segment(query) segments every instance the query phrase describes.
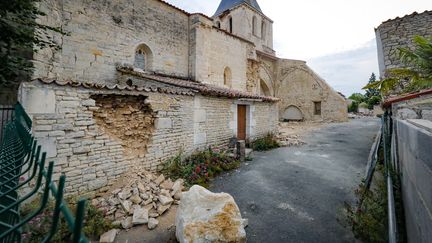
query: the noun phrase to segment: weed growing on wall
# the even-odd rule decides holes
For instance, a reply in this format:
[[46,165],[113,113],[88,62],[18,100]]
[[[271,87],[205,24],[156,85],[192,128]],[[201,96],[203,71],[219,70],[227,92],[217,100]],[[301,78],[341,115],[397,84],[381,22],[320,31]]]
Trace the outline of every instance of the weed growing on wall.
[[240,167],[240,162],[236,159],[223,152],[218,152],[209,148],[208,150],[196,152],[186,158],[182,158],[182,152],[167,162],[163,170],[163,173],[174,179],[183,178],[188,186],[196,184],[207,187],[210,180],[220,173]]

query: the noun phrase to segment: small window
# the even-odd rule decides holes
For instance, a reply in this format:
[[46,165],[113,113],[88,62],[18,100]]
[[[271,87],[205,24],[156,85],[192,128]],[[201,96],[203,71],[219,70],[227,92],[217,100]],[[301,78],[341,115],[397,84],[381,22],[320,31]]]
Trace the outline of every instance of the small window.
[[218,20],[216,23],[217,28],[221,28],[221,24]]
[[257,20],[256,16],[253,16],[252,21],[252,31],[253,35],[255,35],[256,37],[257,33]]
[[266,24],[263,20],[262,22],[261,29],[261,37],[264,41],[266,37]]
[[314,102],[314,115],[321,115],[321,102]]
[[233,22],[232,17],[229,18],[228,27],[228,31],[231,33],[233,33]]
[[232,80],[232,76],[231,69],[228,67],[226,67],[224,71],[224,85],[230,87],[231,87]]
[[134,67],[144,70],[148,70],[151,69],[152,59],[152,53],[150,49],[147,45],[143,44],[141,44],[136,48],[135,52]]

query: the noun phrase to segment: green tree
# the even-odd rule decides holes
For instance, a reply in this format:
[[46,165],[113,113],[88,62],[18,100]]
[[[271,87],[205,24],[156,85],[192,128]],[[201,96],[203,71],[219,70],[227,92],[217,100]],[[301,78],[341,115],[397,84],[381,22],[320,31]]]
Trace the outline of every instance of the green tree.
[[[366,91],[365,96],[369,99],[374,96],[380,96],[379,90],[378,90],[375,88],[370,88],[366,89]],[[368,84],[370,84],[376,82],[376,77],[375,73],[372,73],[369,79]]]
[[53,40],[47,35],[47,31],[52,31],[64,34],[59,28],[52,27],[38,23],[36,20],[38,16],[46,16],[43,12],[39,11],[35,4],[41,0],[14,0],[12,1],[0,1],[0,85],[7,86],[17,85],[20,81],[28,79],[31,75],[33,66],[31,62],[33,49],[41,49],[47,47],[57,47]]
[[414,91],[432,87],[432,37],[427,38],[419,36],[415,36],[413,40],[414,50],[407,48],[399,48],[398,51],[399,57],[401,61],[407,67],[403,68],[397,68],[388,70],[388,78],[371,83],[364,87],[363,89],[375,89],[379,90],[381,94],[386,95],[390,92],[393,91],[399,87],[405,92]]
[[359,103],[361,103],[365,101],[366,99],[365,95],[364,95],[360,93],[354,93],[349,97],[347,98],[358,102]]

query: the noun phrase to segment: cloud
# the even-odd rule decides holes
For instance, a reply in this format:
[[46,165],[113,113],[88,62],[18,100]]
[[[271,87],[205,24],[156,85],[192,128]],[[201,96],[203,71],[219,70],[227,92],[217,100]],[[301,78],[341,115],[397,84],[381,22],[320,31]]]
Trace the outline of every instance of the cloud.
[[363,92],[361,88],[367,83],[372,72],[376,74],[378,73],[378,66],[376,42],[374,39],[366,43],[361,47],[354,49],[311,59],[307,62],[309,66],[323,78],[336,90],[341,92],[345,95],[348,96],[355,92]]

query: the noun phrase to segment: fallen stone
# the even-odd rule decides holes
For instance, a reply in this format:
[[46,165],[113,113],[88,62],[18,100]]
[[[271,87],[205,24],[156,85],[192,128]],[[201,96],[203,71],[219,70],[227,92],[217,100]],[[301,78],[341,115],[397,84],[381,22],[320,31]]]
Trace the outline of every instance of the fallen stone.
[[119,194],[118,192],[118,197],[123,200],[126,200],[127,199],[132,195],[129,189],[127,190],[122,190]]
[[139,204],[143,201],[142,200],[139,195],[133,195],[129,200],[134,204]]
[[155,212],[150,212],[149,215],[149,217],[154,218],[160,217],[159,216],[159,214]]
[[148,229],[151,230],[157,227],[158,223],[159,223],[158,220],[157,220],[154,218],[150,218],[148,222]]
[[143,184],[139,182],[138,181],[137,186],[138,190],[142,193],[145,193],[146,190]]
[[162,174],[153,182],[156,183],[158,185],[160,185],[165,179],[164,175]]
[[246,233],[244,229],[244,219],[242,219],[239,209],[232,196],[226,193],[213,193],[202,187],[195,185],[187,192],[183,192],[181,198],[181,202],[178,209],[176,217],[176,234],[177,240],[181,243],[204,242],[246,242]]
[[111,197],[108,199],[108,204],[111,206],[115,206],[119,204],[120,204],[120,202],[117,198]]
[[171,189],[173,186],[173,181],[172,183],[171,179],[169,179],[165,180],[162,184],[161,182],[160,186],[163,190],[164,189],[171,190]]
[[174,199],[179,200],[181,199],[182,192],[181,191],[177,192],[174,196]]
[[141,193],[140,196],[143,200],[148,200],[149,199],[149,195],[148,194],[144,192],[145,193]]
[[127,218],[123,220],[121,224],[123,225],[121,226],[125,229],[129,229],[132,228],[133,224],[132,221],[132,217],[127,217]]
[[165,205],[165,206],[163,205],[159,205],[157,208],[157,212],[160,216],[161,215],[170,208],[171,205]]
[[121,189],[116,189],[111,192],[113,195],[117,195],[120,191],[121,193]]
[[102,243],[110,243],[114,242],[115,239],[117,234],[120,231],[117,229],[113,229],[101,235],[99,242]]
[[130,201],[124,200],[126,201],[121,201],[120,203],[123,209],[126,213],[129,213],[131,209],[132,203]]
[[146,224],[148,222],[149,218],[148,210],[147,210],[143,208],[138,208],[134,210],[132,222],[134,226],[135,225]]
[[175,195],[177,192],[182,191],[183,187],[184,181],[183,179],[177,179],[173,184],[172,189],[171,187],[172,191],[172,195]]
[[149,199],[143,202],[144,207],[145,206],[150,204],[154,201],[150,198]]
[[170,204],[174,201],[171,197],[168,197],[163,195],[159,195],[159,202],[164,206]]

